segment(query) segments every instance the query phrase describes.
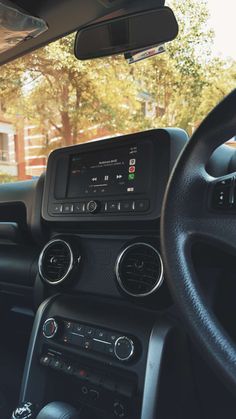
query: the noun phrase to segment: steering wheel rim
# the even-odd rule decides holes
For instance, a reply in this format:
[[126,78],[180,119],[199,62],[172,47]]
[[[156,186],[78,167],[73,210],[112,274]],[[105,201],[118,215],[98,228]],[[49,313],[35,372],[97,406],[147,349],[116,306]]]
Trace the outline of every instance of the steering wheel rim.
[[205,358],[227,385],[236,395],[236,345],[223,328],[211,309],[208,305],[198,281],[191,257],[192,245],[200,239],[227,248],[236,254],[236,214],[232,214],[222,211],[212,211],[209,205],[209,195],[216,180],[207,173],[206,166],[214,150],[236,134],[236,89],[225,98],[205,119],[189,141],[176,164],[169,181],[163,203],[161,219],[161,246],[166,278],[175,303],[179,308],[186,326],[190,334],[194,338]]

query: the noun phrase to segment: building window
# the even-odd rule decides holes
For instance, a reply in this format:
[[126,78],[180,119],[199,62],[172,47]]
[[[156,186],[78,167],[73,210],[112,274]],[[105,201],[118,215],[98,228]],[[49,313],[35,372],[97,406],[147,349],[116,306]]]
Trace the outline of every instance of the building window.
[[4,133],[0,133],[0,161],[4,161],[5,162],[9,161],[8,143],[8,134]]

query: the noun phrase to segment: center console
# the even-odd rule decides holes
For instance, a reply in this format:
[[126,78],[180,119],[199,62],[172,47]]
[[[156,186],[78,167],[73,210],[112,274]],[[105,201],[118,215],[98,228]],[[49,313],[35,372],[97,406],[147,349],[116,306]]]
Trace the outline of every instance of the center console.
[[[186,409],[186,402],[190,400],[189,391],[175,384],[176,377],[186,373],[186,359],[178,361],[178,346],[183,351],[182,339],[165,310],[170,306],[170,298],[164,279],[164,270],[159,245],[158,222],[164,193],[171,169],[187,140],[187,136],[182,130],[162,129],[79,145],[54,151],[50,156],[45,180],[42,209],[42,221],[49,241],[43,247],[39,258],[35,289],[37,300],[44,301],[38,309],[31,337],[22,386],[20,403],[31,402],[38,410],[57,401],[73,407],[79,414],[81,419],[160,419],[169,417],[184,418],[176,412],[179,401],[186,394],[180,405]],[[176,399],[167,405],[161,396],[163,387],[166,395],[171,387]],[[163,370],[167,364],[172,367],[166,375]]]
[[135,327],[135,320],[129,318],[127,307],[123,307],[122,313],[117,318],[118,307],[106,306],[105,311],[99,303],[70,297],[58,296],[51,299],[44,303],[39,310],[27,362],[21,398],[25,400],[30,400],[34,403],[41,403],[45,404],[53,400],[61,400],[77,407],[86,406],[93,412],[94,417],[109,418],[117,417],[132,418],[140,417],[141,409],[141,404],[145,373],[145,367],[148,348],[142,345],[141,341],[148,341],[150,336],[151,319],[147,315],[141,328]]
[[[70,404],[81,411],[85,409],[87,417],[104,419],[123,418],[129,419],[146,418],[154,418],[156,391],[160,373],[158,357],[163,357],[164,340],[159,340],[158,335],[163,332],[163,326],[157,326],[157,320],[153,314],[135,308],[130,316],[130,308],[125,304],[104,304],[95,300],[58,295],[47,300],[39,308],[35,322],[25,369],[21,395],[21,403],[29,399],[34,405],[42,406],[55,400]],[[171,328],[168,324],[163,335],[169,334]],[[147,416],[146,409],[153,410],[153,415]]]

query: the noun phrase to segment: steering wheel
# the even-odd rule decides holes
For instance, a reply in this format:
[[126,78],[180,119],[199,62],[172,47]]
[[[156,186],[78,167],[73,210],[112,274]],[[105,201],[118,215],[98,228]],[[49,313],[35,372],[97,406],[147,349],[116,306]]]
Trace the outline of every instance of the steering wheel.
[[[215,149],[236,134],[236,89],[224,99],[205,119],[187,144],[178,161],[173,171],[168,184],[163,204],[161,220],[161,241],[163,261],[168,284],[174,300],[180,310],[187,329],[195,340],[208,362],[236,395],[236,346],[222,326],[209,306],[198,281],[191,257],[192,246],[199,240],[219,245],[236,253],[236,205],[234,210],[228,205],[222,205],[218,202],[218,206],[214,206],[214,197],[217,192],[217,185],[225,185],[226,195],[229,191],[230,187],[226,178],[212,178],[205,169],[210,157]],[[225,200],[224,196],[218,200]]]

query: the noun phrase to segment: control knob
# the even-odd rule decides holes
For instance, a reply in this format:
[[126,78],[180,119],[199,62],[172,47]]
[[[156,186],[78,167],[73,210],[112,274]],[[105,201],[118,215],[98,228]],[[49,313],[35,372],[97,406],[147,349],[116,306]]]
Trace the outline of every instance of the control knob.
[[56,334],[58,330],[58,325],[55,319],[53,318],[49,318],[44,322],[43,327],[43,334],[45,338],[49,339],[53,338]]
[[125,409],[123,405],[119,402],[115,402],[113,406],[113,411],[115,416],[121,418],[123,418],[125,415]]
[[88,202],[87,205],[87,211],[92,214],[98,212],[100,208],[100,203],[97,201],[92,200]]
[[133,357],[134,353],[134,344],[132,340],[129,338],[124,336],[118,338],[115,343],[114,350],[115,356],[121,361],[127,361],[131,359]]

